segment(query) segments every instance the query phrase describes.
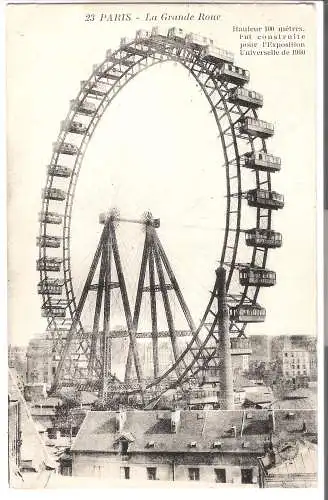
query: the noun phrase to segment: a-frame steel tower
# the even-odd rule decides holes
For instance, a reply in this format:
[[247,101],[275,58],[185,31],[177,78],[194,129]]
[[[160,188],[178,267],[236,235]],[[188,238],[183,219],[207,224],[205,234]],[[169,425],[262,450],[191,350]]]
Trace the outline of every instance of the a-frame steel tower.
[[[123,219],[113,212],[108,214],[101,214],[100,221],[104,227],[86,279],[72,324],[66,339],[57,368],[53,386],[53,390],[63,383],[87,385],[97,387],[105,397],[113,386],[118,386],[121,382],[113,376],[112,361],[112,338],[128,337],[129,344],[127,357],[125,361],[125,370],[124,385],[136,384],[142,395],[145,379],[138,349],[138,338],[151,338],[153,367],[152,378],[156,379],[160,374],[160,354],[159,339],[167,337],[171,346],[174,363],[180,355],[178,341],[179,337],[193,336],[196,328],[168,259],[156,231],[160,224],[159,219],[154,219],[149,212],[140,220]],[[136,295],[134,311],[132,315],[116,232],[116,225],[120,222],[141,223],[145,229],[145,238]],[[92,328],[90,332],[85,331],[81,323],[81,318],[88,296],[96,293]],[[138,331],[142,301],[145,296],[149,296],[150,302],[151,331],[144,332]],[[111,319],[116,302],[112,299],[114,294],[120,299],[124,313],[124,327],[118,331],[112,330]],[[177,299],[187,328],[179,331],[175,325],[172,300],[175,296]],[[164,307],[166,327],[164,331],[159,329],[158,320],[158,307]],[[84,365],[80,364],[83,358]],[[72,360],[76,360],[75,366]]]

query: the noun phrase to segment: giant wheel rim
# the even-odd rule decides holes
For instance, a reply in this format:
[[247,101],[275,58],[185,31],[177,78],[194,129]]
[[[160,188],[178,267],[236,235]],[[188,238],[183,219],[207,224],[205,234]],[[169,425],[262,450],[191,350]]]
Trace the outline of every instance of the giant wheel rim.
[[[62,224],[62,267],[61,274],[64,284],[66,299],[55,302],[50,293],[42,293],[42,307],[50,312],[47,318],[49,331],[58,332],[65,329],[65,325],[69,325],[76,313],[76,297],[74,292],[71,267],[70,230],[75,191],[85,152],[99,121],[114,98],[129,82],[144,70],[157,64],[169,61],[179,62],[194,77],[210,105],[219,134],[224,156],[226,176],[226,225],[220,263],[228,268],[227,285],[227,295],[231,305],[240,305],[246,302],[255,306],[261,286],[241,286],[237,293],[231,289],[232,279],[238,271],[238,253],[242,231],[241,222],[244,193],[242,187],[242,165],[241,144],[248,144],[249,151],[267,151],[265,138],[240,136],[238,126],[242,117],[252,117],[257,119],[257,112],[254,108],[229,103],[227,99],[229,92],[239,84],[221,81],[216,78],[216,67],[201,58],[201,50],[167,37],[135,38],[128,43],[123,43],[119,49],[112,53],[108,52],[104,61],[94,69],[88,80],[82,84],[81,89],[69,111],[56,141],[57,147],[52,156],[50,166],[55,167],[61,164],[63,158],[59,148],[73,137],[78,143],[66,192],[65,208]],[[173,371],[177,371],[177,366],[183,362],[183,374],[178,381],[170,384],[174,386],[197,373],[198,361],[202,356],[210,360],[207,347],[208,341],[214,333],[210,329],[201,346],[197,343],[200,330],[204,327],[215,296],[214,288],[209,302],[199,326],[181,355],[176,362],[157,379],[147,385],[146,390],[164,382]],[[96,111],[85,120],[89,122],[85,133],[81,134],[70,132],[70,126],[81,113],[80,106],[92,98],[96,106]],[[256,228],[271,230],[271,208],[264,209],[256,207]],[[254,245],[250,265],[265,268],[269,249]],[[254,170],[255,183],[254,188],[271,190],[271,175],[269,171]],[[237,324],[232,321],[230,325],[230,331],[239,336],[244,334],[247,323]],[[49,215],[52,204],[50,199],[43,195],[41,212]],[[81,350],[86,353],[88,349],[88,340],[83,338],[83,325],[79,324]],[[91,93],[99,84],[107,86],[107,93],[99,97]],[[51,312],[61,304],[66,309],[65,318],[58,318]],[[56,187],[56,176],[48,173],[45,189]],[[46,229],[52,225],[41,220],[39,236],[45,238],[48,234]],[[39,261],[46,258],[48,254],[47,246],[39,246]],[[46,268],[40,270],[40,283],[46,281],[51,274]],[[60,334],[54,332],[55,338],[54,342],[58,351],[62,349]],[[186,360],[192,350],[197,345],[198,351],[190,360]],[[126,391],[136,392],[127,386]]]

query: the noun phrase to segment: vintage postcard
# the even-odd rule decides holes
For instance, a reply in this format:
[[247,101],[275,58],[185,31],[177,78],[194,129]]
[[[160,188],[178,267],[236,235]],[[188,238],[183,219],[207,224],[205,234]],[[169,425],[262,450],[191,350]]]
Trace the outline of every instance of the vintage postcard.
[[321,128],[317,126],[319,29],[318,2],[233,3],[55,4],[6,5],[6,107],[8,202],[8,256],[9,484],[13,488],[117,487],[121,486],[196,487],[254,489],[275,488],[317,488],[319,483],[318,392],[321,333],[318,324],[317,244],[318,172],[317,143]]

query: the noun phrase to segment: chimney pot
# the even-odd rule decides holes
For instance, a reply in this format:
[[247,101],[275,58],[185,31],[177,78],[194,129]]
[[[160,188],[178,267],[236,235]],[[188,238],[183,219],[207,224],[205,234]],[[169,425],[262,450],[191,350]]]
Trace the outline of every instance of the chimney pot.
[[125,410],[121,409],[117,412],[116,419],[117,430],[118,432],[122,432],[126,421],[127,415]]
[[174,433],[176,433],[179,425],[180,423],[180,410],[176,410],[178,409],[171,411],[171,431]]

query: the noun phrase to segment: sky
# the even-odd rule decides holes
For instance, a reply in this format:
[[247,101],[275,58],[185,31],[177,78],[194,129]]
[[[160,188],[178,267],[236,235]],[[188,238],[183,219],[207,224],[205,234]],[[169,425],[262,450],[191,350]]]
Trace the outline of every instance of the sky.
[[[7,21],[7,112],[9,335],[12,344],[24,345],[34,336],[44,331],[45,323],[40,314],[41,301],[36,291],[39,276],[36,271],[38,223],[42,191],[46,178],[46,165],[50,162],[52,147],[69,107],[69,102],[78,93],[80,82],[90,76],[93,64],[103,61],[107,49],[116,49],[122,36],[133,37],[138,28],[150,29],[155,23],[167,28],[173,25],[213,38],[218,46],[234,52],[236,65],[246,68],[252,73],[249,88],[264,94],[264,105],[259,118],[275,123],[275,136],[267,142],[269,152],[282,158],[282,171],[273,176],[273,189],[285,194],[285,209],[273,215],[273,227],[284,235],[284,248],[270,252],[267,267],[277,272],[277,286],[260,292],[259,301],[268,310],[265,324],[249,326],[249,334],[316,334],[316,204],[315,13],[311,6],[282,5],[206,6],[206,14],[222,16],[218,21],[188,22],[146,22],[146,13],[159,16],[164,11],[170,15],[193,13],[197,18],[205,6],[147,6],[128,6],[132,21],[112,22],[85,22],[90,6],[60,5],[37,6],[8,6]],[[221,252],[225,215],[225,185],[222,153],[214,121],[206,101],[187,72],[180,65],[166,63],[144,71],[120,93],[103,117],[86,152],[76,192],[72,222],[72,266],[75,291],[79,295],[100,235],[99,214],[115,206],[124,217],[139,218],[147,209],[162,220],[159,235],[196,323],[203,314],[214,279],[214,274]],[[286,26],[303,26],[306,37],[306,54],[295,56],[248,56],[239,54],[240,36],[232,26],[281,25],[282,18]],[[144,235],[138,228],[121,225],[118,229],[132,304],[137,279]],[[104,5],[91,8],[97,20],[103,14],[122,12],[121,7]],[[254,212],[246,211],[244,224],[254,227]]]

